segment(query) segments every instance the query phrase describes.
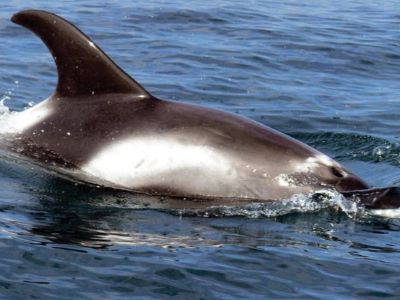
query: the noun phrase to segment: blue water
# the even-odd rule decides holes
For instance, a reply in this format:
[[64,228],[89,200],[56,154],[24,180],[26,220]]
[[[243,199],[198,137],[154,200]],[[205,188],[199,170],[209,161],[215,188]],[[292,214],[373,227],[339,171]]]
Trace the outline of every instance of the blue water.
[[[240,114],[275,128],[305,142],[335,158],[374,186],[400,185],[400,30],[400,4],[396,1],[226,1],[107,1],[15,1],[0,3],[0,97],[10,109],[18,111],[47,97],[57,84],[55,66],[47,50],[32,33],[11,23],[9,19],[13,13],[25,8],[42,8],[58,13],[73,22],[89,35],[124,69],[158,97],[196,103]],[[400,294],[400,219],[361,217],[342,206],[313,207],[305,203],[293,208],[218,209],[214,211],[197,212],[158,210],[133,205],[135,196],[73,183],[32,164],[0,153],[0,299],[251,299],[398,299]]]

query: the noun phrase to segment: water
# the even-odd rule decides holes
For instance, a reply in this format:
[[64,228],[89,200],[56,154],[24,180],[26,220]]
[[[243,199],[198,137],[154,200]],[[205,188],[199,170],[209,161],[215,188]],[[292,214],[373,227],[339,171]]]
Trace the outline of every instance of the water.
[[[68,1],[52,2],[40,1],[9,1],[0,5],[0,99],[6,100],[0,112],[18,111],[47,97],[56,84],[55,67],[47,50],[33,34],[9,22],[9,16],[24,8],[44,8],[60,14],[72,21],[88,34],[121,66],[155,95],[163,98],[196,103],[237,113],[266,124],[305,142],[335,158],[374,186],[400,185],[400,88],[400,33],[399,29],[400,5],[395,1],[293,1],[205,1],[193,3],[186,1],[109,1],[106,5],[99,1]],[[313,202],[305,196],[279,206],[221,207],[199,211],[147,209],[140,197],[72,182],[20,158],[0,152],[0,299],[127,299],[294,299],[399,299],[400,219],[366,216],[335,194],[332,202]]]

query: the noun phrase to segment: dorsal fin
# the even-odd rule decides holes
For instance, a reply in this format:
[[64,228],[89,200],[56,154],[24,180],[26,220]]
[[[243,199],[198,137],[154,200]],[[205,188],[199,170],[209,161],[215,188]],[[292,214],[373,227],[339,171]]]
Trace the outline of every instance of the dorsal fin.
[[146,98],[150,97],[149,93],[119,67],[88,37],[72,24],[57,15],[45,11],[35,10],[27,10],[17,13],[12,17],[12,21],[29,29],[39,36],[49,49],[56,63],[58,72],[58,84],[56,90],[56,95],[63,97],[88,96],[92,95],[110,93],[129,93],[134,94],[141,98]]

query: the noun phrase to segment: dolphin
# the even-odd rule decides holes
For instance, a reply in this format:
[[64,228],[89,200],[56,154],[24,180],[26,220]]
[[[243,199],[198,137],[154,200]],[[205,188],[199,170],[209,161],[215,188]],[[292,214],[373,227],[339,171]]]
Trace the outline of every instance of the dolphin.
[[53,13],[37,10],[24,10],[12,16],[12,21],[29,29],[41,38],[52,54],[58,70],[58,84],[53,94],[42,102],[13,116],[13,131],[8,134],[13,137],[9,148],[33,159],[64,170],[78,170],[84,173],[88,182],[141,193],[193,199],[221,199],[221,203],[238,200],[250,201],[270,201],[287,199],[296,194],[314,193],[323,189],[335,190],[369,208],[396,208],[400,206],[399,192],[392,187],[372,189],[362,180],[333,159],[305,144],[264,125],[237,115],[205,107],[159,99],[153,96],[118,66],[87,36],[71,23]]

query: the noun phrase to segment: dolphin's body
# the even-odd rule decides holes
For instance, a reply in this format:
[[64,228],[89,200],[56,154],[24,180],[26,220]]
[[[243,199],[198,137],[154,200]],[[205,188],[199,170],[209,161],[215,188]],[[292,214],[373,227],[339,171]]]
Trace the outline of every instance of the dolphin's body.
[[304,144],[270,128],[236,115],[198,106],[157,99],[151,95],[133,79],[123,71],[79,29],[60,17],[44,11],[29,10],[14,14],[11,20],[31,30],[39,36],[51,51],[57,65],[59,80],[55,93],[43,102],[15,116],[12,148],[32,158],[67,169],[79,169],[90,175],[91,181],[138,192],[192,198],[250,199],[263,201],[285,199],[295,194],[315,192],[320,189],[334,189],[349,197],[356,195],[368,206],[381,208],[398,206],[391,189],[368,190],[367,184],[327,156]]

